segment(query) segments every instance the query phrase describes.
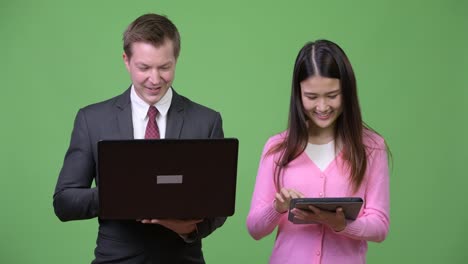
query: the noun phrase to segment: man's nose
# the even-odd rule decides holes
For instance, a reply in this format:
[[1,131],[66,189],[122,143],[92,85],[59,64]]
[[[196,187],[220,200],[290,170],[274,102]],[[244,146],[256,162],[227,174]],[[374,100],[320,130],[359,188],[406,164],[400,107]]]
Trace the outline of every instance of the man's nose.
[[149,80],[152,84],[159,84],[160,82],[160,78],[161,80],[159,72],[157,69],[153,69],[150,73]]

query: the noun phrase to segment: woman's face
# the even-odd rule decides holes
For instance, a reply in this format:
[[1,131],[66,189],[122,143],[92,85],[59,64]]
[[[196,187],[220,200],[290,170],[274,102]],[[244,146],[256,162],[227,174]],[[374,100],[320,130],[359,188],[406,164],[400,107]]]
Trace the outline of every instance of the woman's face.
[[334,136],[334,129],[337,119],[342,112],[342,96],[340,84],[340,80],[335,78],[330,78],[318,76],[311,76],[300,83],[302,103],[303,103],[305,113],[310,120],[309,125],[315,131],[323,136],[323,132],[324,134]]

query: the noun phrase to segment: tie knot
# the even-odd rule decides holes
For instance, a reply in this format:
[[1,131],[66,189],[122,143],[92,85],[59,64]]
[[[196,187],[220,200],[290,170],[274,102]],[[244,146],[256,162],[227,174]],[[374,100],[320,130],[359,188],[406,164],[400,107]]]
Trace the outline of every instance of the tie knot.
[[148,114],[147,112],[149,118],[151,119],[155,119],[158,113],[158,111],[156,107],[154,106],[150,106],[148,110]]

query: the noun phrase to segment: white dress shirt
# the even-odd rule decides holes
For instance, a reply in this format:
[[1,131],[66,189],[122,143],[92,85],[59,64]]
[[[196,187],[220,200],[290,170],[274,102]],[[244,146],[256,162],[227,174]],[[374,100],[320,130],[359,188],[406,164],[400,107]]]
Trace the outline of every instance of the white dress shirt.
[[[132,85],[130,94],[132,114],[133,130],[134,139],[144,139],[145,135],[146,127],[148,122],[148,118],[147,113],[150,105],[141,99],[137,94],[135,90],[134,85]],[[160,113],[156,116],[156,121],[158,126],[161,140],[165,138],[166,127],[167,121],[167,114],[171,104],[173,95],[172,87],[170,87],[164,96],[154,105]]]

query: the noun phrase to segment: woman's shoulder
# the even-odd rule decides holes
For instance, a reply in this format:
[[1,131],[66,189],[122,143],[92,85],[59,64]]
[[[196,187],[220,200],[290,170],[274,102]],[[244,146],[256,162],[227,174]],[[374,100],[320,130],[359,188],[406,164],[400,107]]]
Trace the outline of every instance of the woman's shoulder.
[[263,151],[263,155],[266,155],[267,153],[271,154],[276,153],[275,149],[278,150],[279,145],[285,140],[287,136],[287,132],[285,131],[282,132],[271,136],[270,136],[264,145]]
[[270,136],[267,141],[265,145],[266,149],[267,147],[269,148],[282,142],[286,139],[287,135],[287,131],[283,131],[283,132]]
[[386,145],[385,140],[381,135],[376,132],[372,130],[364,128],[363,133],[363,142],[366,147],[372,149],[379,149],[384,150],[386,149]]

